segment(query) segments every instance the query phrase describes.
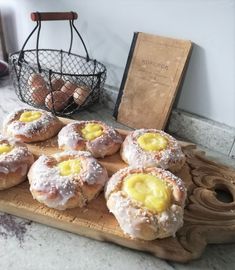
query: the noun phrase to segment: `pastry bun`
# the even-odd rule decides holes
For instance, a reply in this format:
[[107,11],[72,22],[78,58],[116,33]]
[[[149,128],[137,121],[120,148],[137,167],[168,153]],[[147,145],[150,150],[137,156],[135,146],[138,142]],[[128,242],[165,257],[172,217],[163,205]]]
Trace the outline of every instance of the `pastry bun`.
[[[136,238],[146,240],[153,240],[159,238],[163,238],[175,235],[176,231],[183,225],[183,212],[186,195],[186,190],[183,181],[168,171],[156,167],[150,168],[135,168],[127,167],[120,170],[111,177],[106,186],[105,195],[108,209],[113,213],[123,231],[132,238]],[[129,191],[134,193],[130,195]]]
[[102,157],[114,154],[118,151],[120,147],[122,142],[122,138],[120,134],[112,128],[108,126],[104,123],[100,121],[78,121],[69,124],[62,128],[58,135],[58,144],[61,149],[68,150],[86,150],[90,152],[94,157]]
[[95,158],[93,158],[89,152],[81,151],[66,151],[50,156],[40,156],[36,162],[32,165],[28,174],[28,178],[30,183],[30,190],[34,198],[35,199],[51,208],[62,210],[69,208],[82,207],[97,196],[103,188],[108,178],[107,171],[99,164]]
[[27,147],[24,143],[19,142],[12,138],[7,138],[1,135],[0,136],[0,191],[14,186],[26,180],[26,178],[29,168],[34,160],[32,153],[30,153]]
[[184,164],[186,159],[184,155],[178,142],[173,137],[166,133],[162,131],[154,129],[140,129],[132,132],[126,137],[122,145],[121,152],[121,156],[124,161],[131,166],[138,167],[152,167],[156,166],[164,169],[168,169],[173,172],[177,172],[182,168]]
[[17,139],[22,142],[35,142],[44,141],[56,135],[62,127],[63,125],[59,119],[50,113],[42,110],[28,109],[20,109],[13,113],[9,115],[6,119],[3,124],[3,131],[5,135],[11,136]]

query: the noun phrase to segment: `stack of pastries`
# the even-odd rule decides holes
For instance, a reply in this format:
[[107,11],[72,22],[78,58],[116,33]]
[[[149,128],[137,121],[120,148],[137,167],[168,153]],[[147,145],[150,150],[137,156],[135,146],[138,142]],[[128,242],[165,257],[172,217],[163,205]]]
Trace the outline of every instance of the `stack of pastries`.
[[[98,196],[103,189],[108,208],[115,216],[123,232],[132,238],[150,240],[172,236],[183,225],[183,213],[186,196],[186,189],[182,180],[173,174],[181,169],[185,162],[185,157],[178,142],[171,136],[165,132],[154,129],[140,129],[129,133],[124,140],[118,132],[101,121],[75,121],[65,126],[57,117],[48,112],[41,110],[21,109],[9,115],[3,123],[3,135],[0,135],[0,189],[5,189],[16,185],[28,178],[30,185],[30,191],[34,199],[44,204],[48,207],[63,210],[70,208],[83,207],[90,201]],[[36,160],[25,144],[48,140],[58,134],[58,146],[62,152],[52,155],[41,155]],[[127,166],[113,174],[109,180],[107,171],[96,158],[103,158],[114,154],[120,150],[121,157]]]

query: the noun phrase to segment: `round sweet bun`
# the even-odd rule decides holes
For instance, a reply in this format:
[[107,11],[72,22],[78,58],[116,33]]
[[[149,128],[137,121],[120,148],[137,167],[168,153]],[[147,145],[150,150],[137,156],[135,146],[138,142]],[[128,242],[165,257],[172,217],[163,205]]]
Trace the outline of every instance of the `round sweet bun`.
[[89,88],[84,86],[81,86],[76,88],[73,94],[74,101],[78,106],[82,105],[90,93],[90,92]]
[[54,80],[53,78],[51,82],[52,90],[53,91],[59,91],[62,87],[64,85],[64,81],[61,77],[60,79],[54,78]]
[[[106,186],[105,191],[105,196],[108,208],[115,216],[123,232],[132,238],[147,240],[153,240],[159,238],[164,238],[175,235],[176,231],[183,225],[183,212],[186,195],[186,189],[182,180],[171,173],[162,169],[154,167],[152,168],[135,168],[127,167],[120,170],[111,177]],[[156,179],[161,185],[167,187],[168,191],[168,204],[163,208],[163,204],[161,203],[157,206],[163,209],[156,211],[145,206],[145,203],[149,197],[144,197],[144,203],[135,199],[127,193],[125,189],[123,188],[130,177],[143,174],[148,177]],[[136,183],[136,187],[137,196],[149,196],[149,194],[154,195],[154,192],[158,192],[157,190],[150,192],[151,185],[154,186],[154,182],[149,185],[143,187],[143,182]],[[161,192],[158,198],[161,200]],[[153,198],[153,202],[157,198]],[[143,190],[145,190],[145,195]]]
[[73,95],[74,91],[77,87],[77,85],[72,83],[68,81],[63,85],[63,88],[62,86],[61,91],[68,95],[70,97]]
[[28,85],[32,88],[41,88],[46,86],[46,82],[43,77],[40,73],[35,73],[31,74],[28,80]]
[[45,86],[38,88],[32,87],[31,96],[32,101],[37,105],[39,106],[43,106],[45,103],[46,96],[49,94],[49,91],[47,87]]
[[[158,167],[169,170],[173,172],[179,171],[183,166],[186,160],[185,155],[184,155],[180,146],[176,139],[164,132],[160,130],[152,129],[140,129],[132,132],[126,137],[122,145],[121,152],[121,157],[125,162],[131,166],[138,167],[138,166],[143,167]],[[160,137],[160,142],[162,139],[166,146],[161,149],[153,151],[148,151],[141,147],[138,142],[138,138],[144,135],[144,136],[149,133],[152,134],[158,134],[155,136]]]
[[56,111],[60,111],[64,109],[67,105],[69,100],[69,96],[65,93],[61,91],[55,91],[53,92],[48,94],[45,100],[45,104],[48,109],[52,111],[54,107],[55,112]]
[[[108,156],[113,154],[117,152],[120,148],[122,141],[123,141],[121,135],[111,127],[108,126],[104,123],[100,121],[77,121],[72,123],[71,123],[62,128],[58,135],[58,142],[59,148],[66,150],[85,150],[90,152],[96,158]],[[83,129],[90,125],[98,126],[98,130],[100,127],[100,135],[93,139],[88,139],[84,138],[83,133]]]
[[[61,121],[51,113],[41,110],[30,109],[20,109],[13,113],[8,116],[5,120],[3,124],[3,133],[7,136],[11,136],[17,139],[22,142],[28,142],[26,143],[44,141],[56,135],[62,127],[63,125]],[[27,120],[33,120],[28,122]],[[24,116],[24,119],[21,118]]]
[[1,135],[0,136],[0,190],[7,189],[16,185],[26,180],[26,178],[29,168],[34,160],[32,153],[30,153],[26,145],[12,138],[7,138]]
[[[69,208],[82,207],[97,196],[100,193],[108,179],[107,170],[99,164],[95,158],[93,158],[89,152],[81,151],[65,151],[60,153],[49,156],[40,156],[31,167],[28,174],[29,184],[30,182],[30,188],[33,198],[51,208],[62,210]],[[76,164],[78,164],[79,168],[76,172]]]

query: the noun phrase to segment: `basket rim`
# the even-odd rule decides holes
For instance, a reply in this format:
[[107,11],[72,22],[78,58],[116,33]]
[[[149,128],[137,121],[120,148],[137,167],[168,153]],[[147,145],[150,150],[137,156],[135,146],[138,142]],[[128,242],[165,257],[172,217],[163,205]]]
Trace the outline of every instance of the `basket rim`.
[[[105,74],[107,70],[104,64],[103,64],[95,59],[88,59],[90,60],[86,62],[91,62],[89,61],[95,62],[103,68],[103,71],[97,72],[99,73],[89,74],[85,74],[67,73],[62,73],[65,76],[80,76],[78,77],[100,76],[103,74]],[[63,53],[67,53],[68,55],[72,55],[86,60],[86,57],[82,56],[81,55],[62,50],[54,49],[41,49],[43,48],[37,50],[39,51],[50,51]],[[9,57],[9,61],[10,61],[12,60],[13,56],[21,55],[20,54],[21,52],[25,53],[26,52],[34,52],[38,51],[35,49],[27,49],[27,50],[12,52],[14,53],[10,53]],[[61,73],[62,72],[55,71],[51,69],[49,69],[41,68],[41,71],[49,73],[50,71],[54,74],[61,75]],[[28,66],[33,69],[32,65],[29,64],[23,61],[17,63],[23,65]],[[9,62],[14,65],[15,63],[13,60],[12,62],[13,63]],[[18,59],[19,61],[19,58]]]

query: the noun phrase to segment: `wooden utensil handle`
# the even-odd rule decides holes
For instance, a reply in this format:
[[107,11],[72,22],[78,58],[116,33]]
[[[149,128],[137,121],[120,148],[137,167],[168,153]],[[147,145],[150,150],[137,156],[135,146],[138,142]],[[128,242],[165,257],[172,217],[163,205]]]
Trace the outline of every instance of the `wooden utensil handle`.
[[75,12],[33,12],[32,14],[31,12],[31,17],[32,21],[39,21],[39,20],[43,21],[60,20],[76,20],[78,18],[78,14]]

